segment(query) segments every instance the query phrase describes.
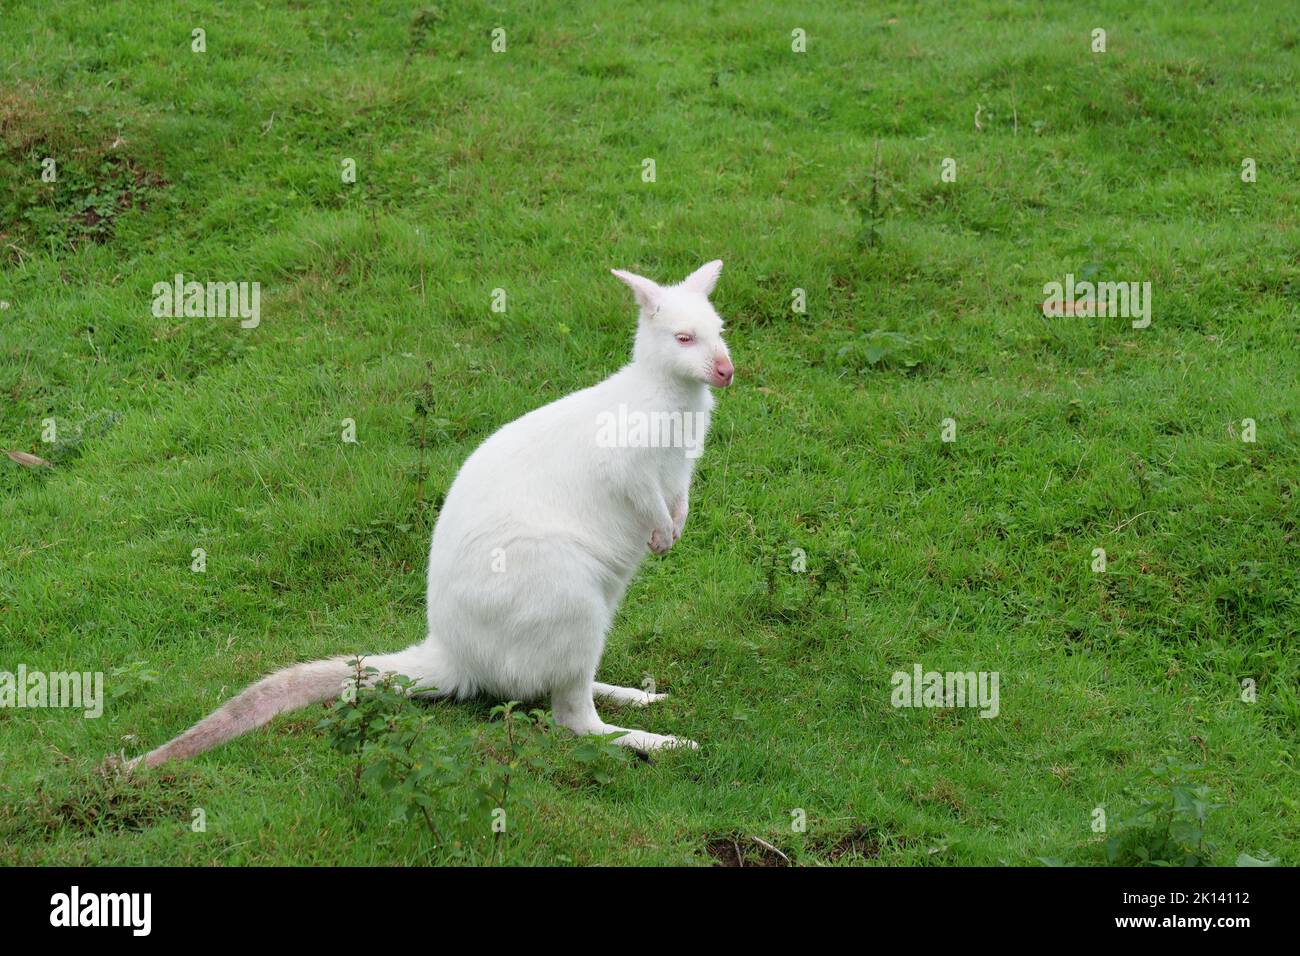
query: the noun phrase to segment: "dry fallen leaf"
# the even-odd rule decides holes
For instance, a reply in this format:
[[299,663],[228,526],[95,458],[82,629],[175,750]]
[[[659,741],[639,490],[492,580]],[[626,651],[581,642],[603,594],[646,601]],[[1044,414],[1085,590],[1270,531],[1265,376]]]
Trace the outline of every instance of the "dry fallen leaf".
[[6,454],[14,461],[26,467],[53,467],[51,463],[37,456],[25,452],[13,450],[6,450]]
[[1045,316],[1050,318],[1079,315],[1090,311],[1095,314],[1098,309],[1098,300],[1086,298],[1080,298],[1075,300],[1059,299],[1049,299],[1043,301],[1040,308]]

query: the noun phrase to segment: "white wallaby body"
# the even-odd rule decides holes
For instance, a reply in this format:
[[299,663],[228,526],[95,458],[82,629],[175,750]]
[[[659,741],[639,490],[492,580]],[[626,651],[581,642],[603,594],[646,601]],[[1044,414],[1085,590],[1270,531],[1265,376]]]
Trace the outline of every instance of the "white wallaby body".
[[[714,404],[710,388],[730,385],[734,372],[722,334],[722,322],[708,300],[723,264],[714,260],[676,286],[662,287],[640,276],[614,271],[636,293],[640,316],[632,362],[606,380],[537,409],[497,430],[466,460],[448,491],[433,533],[428,566],[428,631],[425,641],[399,653],[366,657],[367,666],[407,675],[433,695],[531,700],[550,695],[555,722],[579,734],[621,733],[617,742],[643,750],[694,745],[692,741],[604,724],[595,710],[594,697],[625,705],[646,705],[664,695],[594,682],[606,635],[627,587],[648,550],[663,554],[680,537],[687,516],[691,478]],[[148,766],[191,756],[270,720],[275,714],[336,696],[351,673],[346,657],[293,666],[261,680],[180,736],[142,758]]]

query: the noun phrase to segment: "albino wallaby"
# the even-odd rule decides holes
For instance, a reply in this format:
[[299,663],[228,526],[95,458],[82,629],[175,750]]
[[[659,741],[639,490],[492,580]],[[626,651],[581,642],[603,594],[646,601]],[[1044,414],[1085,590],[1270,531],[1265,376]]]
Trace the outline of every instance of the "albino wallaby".
[[[641,750],[696,745],[693,741],[605,724],[595,710],[594,696],[622,705],[645,706],[666,695],[594,682],[609,626],[646,549],[662,555],[680,538],[687,515],[689,485],[714,401],[708,388],[729,386],[734,374],[720,318],[709,301],[723,264],[715,259],[670,288],[629,272],[612,270],[634,292],[640,313],[631,363],[602,382],[541,407],[500,428],[467,459],[448,491],[433,533],[428,566],[428,634],[423,642],[401,652],[365,657],[365,665],[409,676],[429,696],[465,698],[478,694],[525,701],[549,694],[556,723],[579,734],[621,734],[616,742]],[[275,715],[339,695],[353,671],[342,657],[290,666],[259,681],[178,737],[135,760],[149,766],[192,756],[270,721]],[[676,441],[656,427],[665,422],[676,429]]]

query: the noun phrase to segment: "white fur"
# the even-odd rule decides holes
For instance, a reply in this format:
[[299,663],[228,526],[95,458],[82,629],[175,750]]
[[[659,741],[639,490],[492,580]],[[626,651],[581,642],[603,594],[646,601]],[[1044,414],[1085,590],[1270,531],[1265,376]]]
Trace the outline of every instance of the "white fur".
[[[617,269],[614,274],[633,289],[640,311],[632,362],[606,380],[533,411],[499,429],[466,460],[448,491],[433,534],[428,566],[428,635],[423,642],[400,653],[367,659],[372,666],[404,673],[438,696],[466,697],[481,694],[524,701],[549,695],[556,722],[580,734],[621,732],[620,743],[640,749],[696,745],[692,741],[604,724],[595,710],[594,695],[620,704],[647,705],[664,695],[594,683],[608,630],[627,587],[648,550],[663,553],[682,535],[695,459],[680,447],[602,447],[596,436],[602,413],[693,413],[701,440],[714,402],[709,387],[728,384],[733,373],[720,319],[708,299],[723,264],[714,260],[672,288]],[[272,674],[180,737],[144,758],[149,765],[188,756],[267,720],[279,711],[336,694],[348,670],[342,658]]]

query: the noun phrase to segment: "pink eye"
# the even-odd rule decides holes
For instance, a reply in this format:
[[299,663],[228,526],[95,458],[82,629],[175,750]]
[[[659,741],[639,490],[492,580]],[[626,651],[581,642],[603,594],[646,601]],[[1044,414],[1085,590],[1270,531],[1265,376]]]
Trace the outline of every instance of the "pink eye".
[[688,345],[694,342],[696,338],[692,335],[687,333],[678,333],[675,337],[678,342],[683,345]]

